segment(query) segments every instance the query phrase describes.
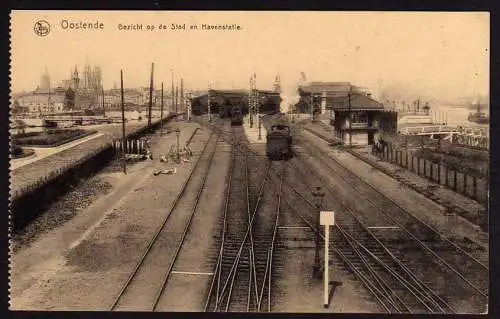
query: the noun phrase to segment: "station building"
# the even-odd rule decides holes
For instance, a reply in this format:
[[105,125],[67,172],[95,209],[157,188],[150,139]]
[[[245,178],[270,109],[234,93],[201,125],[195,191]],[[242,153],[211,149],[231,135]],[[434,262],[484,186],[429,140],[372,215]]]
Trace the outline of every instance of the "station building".
[[[210,109],[211,113],[221,114],[223,116],[227,116],[229,111],[233,106],[240,105],[243,107],[243,113],[248,114],[249,98],[249,92],[246,90],[210,90],[207,92],[194,96],[191,100],[192,111],[194,115],[199,115],[208,113],[208,100],[210,97]],[[281,101],[281,97],[279,92],[264,90],[257,90],[259,104],[259,111],[264,114],[279,112]]]
[[335,130],[336,137],[346,144],[351,145],[369,145],[373,144],[378,134],[394,134],[397,130],[397,113],[392,110],[385,109],[383,104],[372,98],[370,93],[359,87],[354,86],[349,82],[310,82],[299,87],[298,91],[300,98],[297,106],[300,112],[304,113],[308,113],[312,112],[315,119],[324,121],[333,126]]

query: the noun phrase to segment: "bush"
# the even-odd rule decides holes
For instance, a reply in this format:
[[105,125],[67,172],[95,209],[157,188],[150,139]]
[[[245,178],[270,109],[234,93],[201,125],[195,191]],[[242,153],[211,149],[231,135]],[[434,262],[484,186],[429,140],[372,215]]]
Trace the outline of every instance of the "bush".
[[14,134],[13,137],[14,139],[26,137],[30,137],[39,135],[42,132],[26,132],[28,133]]
[[16,159],[30,156],[34,154],[36,152],[32,149],[24,149],[18,145],[12,145],[10,149],[10,153],[12,157],[12,158]]
[[23,154],[23,150],[22,147],[21,147],[17,145],[12,145],[10,149],[11,156],[12,154],[14,157],[18,157],[18,156]]
[[37,134],[26,133],[26,134],[22,136],[15,136],[14,139],[16,144],[21,145],[28,145],[51,146],[57,146],[94,133],[96,131],[74,130],[55,129],[53,130],[48,130],[44,132],[33,132]]

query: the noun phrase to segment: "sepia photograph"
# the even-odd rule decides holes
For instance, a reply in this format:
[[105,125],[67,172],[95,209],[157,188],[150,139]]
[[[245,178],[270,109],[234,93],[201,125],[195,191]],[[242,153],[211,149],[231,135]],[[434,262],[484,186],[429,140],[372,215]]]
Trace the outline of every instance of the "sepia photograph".
[[222,312],[430,314],[487,314],[489,294],[490,54],[490,14],[486,12],[283,11],[87,11],[13,10],[10,15],[10,148],[9,309],[15,311]]

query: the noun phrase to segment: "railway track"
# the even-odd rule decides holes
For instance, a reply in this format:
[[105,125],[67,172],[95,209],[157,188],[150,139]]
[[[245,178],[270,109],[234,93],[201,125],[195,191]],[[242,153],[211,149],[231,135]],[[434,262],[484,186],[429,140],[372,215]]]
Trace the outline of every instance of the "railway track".
[[212,133],[204,147],[200,156],[197,160],[176,198],[157,229],[147,244],[138,262],[115,298],[109,309],[113,311],[120,310],[134,310],[155,311],[161,304],[161,300],[167,292],[166,287],[172,273],[173,268],[187,236],[194,216],[196,214],[201,194],[205,188],[205,184],[219,140],[217,134]]
[[271,311],[273,268],[275,256],[277,226],[279,221],[280,201],[278,196],[276,207],[272,209],[267,209],[270,204],[265,192],[269,179],[271,163],[267,162],[264,175],[258,186],[252,191],[249,167],[248,149],[237,150],[241,144],[237,143],[242,132],[237,128],[233,128],[231,137],[233,148],[232,160],[225,203],[220,240],[221,244],[209,293],[206,300],[205,311],[239,312],[266,311]]
[[[452,292],[441,287],[438,292],[430,277],[437,274],[455,282],[457,274],[466,284],[469,295],[471,287],[476,294],[477,309],[470,310],[478,312],[485,311],[481,308],[486,302],[477,287],[445,260],[435,253],[436,247],[429,247],[430,239],[436,240],[435,235],[429,234],[427,229],[422,230],[407,220],[403,225],[390,214],[385,213],[384,209],[402,208],[391,202],[397,206],[388,207],[391,201],[385,203],[385,207],[377,207],[377,202],[380,198],[381,193],[376,193],[377,199],[369,197],[374,195],[358,189],[360,184],[363,185],[364,181],[349,179],[348,172],[341,171],[346,168],[332,167],[327,163],[331,159],[315,149],[319,161],[325,165],[345,183],[355,190],[355,197],[368,202],[378,210],[384,218],[385,222],[394,224],[400,237],[411,246],[417,246],[421,249],[417,253],[423,255],[430,255],[431,259],[446,270],[451,270],[451,274],[445,271],[439,272],[435,269],[427,269],[422,272],[422,261],[413,261],[414,256],[406,256],[401,253],[396,253],[402,248],[400,243],[392,243],[371,232],[369,228],[361,222],[354,212],[345,206],[341,209],[344,213],[337,219],[339,223],[334,232],[333,241],[337,246],[333,248],[334,253],[342,260],[347,269],[357,277],[371,293],[387,313],[452,313],[461,311],[461,305],[456,303]],[[285,196],[283,200],[304,222],[314,233],[318,232],[314,221],[315,217],[308,217],[293,208],[299,205],[291,203]],[[290,193],[295,193],[295,201],[307,202],[313,213],[315,210],[311,202],[303,195],[311,190],[298,190],[287,181],[281,186],[288,187]],[[426,237],[421,240],[406,228],[407,223],[418,236]],[[461,249],[445,238],[441,239],[450,244],[449,248]],[[241,152],[249,145],[238,144],[236,148]],[[309,165],[305,165],[300,168],[296,167],[294,171],[299,172]],[[316,174],[309,170],[309,179]],[[407,214],[412,215],[405,211],[398,211],[402,215]],[[329,191],[335,198],[335,192]],[[466,258],[471,258],[464,251]],[[308,179],[302,176],[304,182]],[[277,185],[273,186],[278,189]]]
[[[449,240],[430,226],[426,224],[413,214],[401,207],[396,203],[382,194],[374,187],[360,178],[334,159],[313,143],[309,142],[304,148],[308,150],[310,154],[314,153],[316,160],[330,172],[335,175],[342,184],[353,190],[353,201],[365,201],[395,226],[398,232],[400,241],[405,244],[404,248],[413,250],[413,254],[401,254],[401,244],[391,246],[393,251],[399,251],[399,257],[409,263],[418,253],[426,258],[419,263],[413,262],[414,272],[420,274],[420,279],[424,281],[423,275],[426,271],[421,274],[419,269],[424,271],[426,267],[421,263],[431,261],[437,264],[440,271],[439,275],[445,278],[448,284],[459,280],[463,285],[454,285],[455,293],[465,294],[460,298],[474,298],[474,304],[483,306],[487,301],[488,277],[488,269],[482,263],[460,247]],[[428,285],[432,284],[431,279],[427,278]],[[447,290],[446,285],[440,290]],[[447,293],[452,293],[450,288]]]
[[[437,295],[427,286],[420,281],[400,262],[385,247],[356,217],[353,213],[348,210],[336,208],[336,224],[331,241],[331,252],[337,255],[343,263],[343,269],[353,274],[365,287],[378,302],[382,310],[389,313],[447,313],[454,312],[453,308]],[[310,193],[312,186],[309,181],[316,176],[309,174],[307,179],[304,174],[300,176],[296,174],[294,179],[303,181],[301,190],[289,184],[285,189],[290,193],[294,193],[296,197],[283,199],[291,209],[293,214],[299,217],[314,233],[318,233],[316,209],[310,199],[302,194]],[[335,194],[329,193],[329,199],[333,198]],[[295,168],[291,167],[291,171],[298,172]],[[320,240],[324,240],[322,233]]]
[[[465,210],[451,202],[443,199],[439,197],[430,189],[426,187],[421,186],[405,177],[393,171],[353,150],[346,146],[343,150],[382,172],[388,176],[396,180],[440,205],[441,205],[463,217],[467,219],[467,213]],[[314,135],[326,141],[330,140],[326,136],[309,128],[304,127],[305,130]],[[486,208],[477,213],[487,214]],[[324,123],[320,125],[326,130],[329,129],[324,127]],[[481,227],[486,231],[488,230]]]

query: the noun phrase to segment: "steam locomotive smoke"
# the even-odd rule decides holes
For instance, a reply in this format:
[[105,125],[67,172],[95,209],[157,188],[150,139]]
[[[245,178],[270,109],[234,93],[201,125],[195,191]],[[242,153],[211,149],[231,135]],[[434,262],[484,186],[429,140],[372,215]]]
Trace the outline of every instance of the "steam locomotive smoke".
[[286,83],[282,83],[282,88],[281,96],[282,100],[280,110],[281,108],[281,112],[288,112],[290,107],[298,103],[300,99],[298,92],[298,87],[304,84],[307,80],[304,72],[300,72],[300,75],[296,81],[290,85],[286,85]]

